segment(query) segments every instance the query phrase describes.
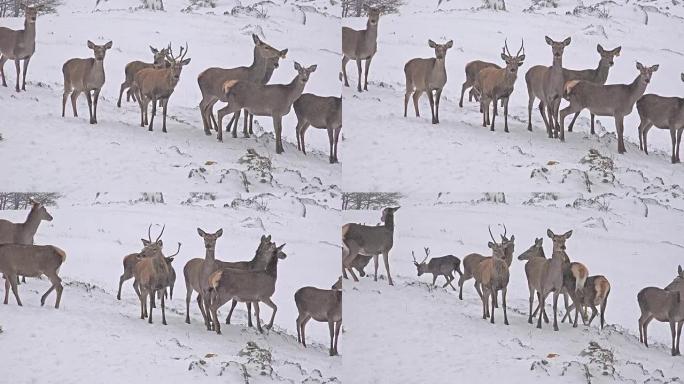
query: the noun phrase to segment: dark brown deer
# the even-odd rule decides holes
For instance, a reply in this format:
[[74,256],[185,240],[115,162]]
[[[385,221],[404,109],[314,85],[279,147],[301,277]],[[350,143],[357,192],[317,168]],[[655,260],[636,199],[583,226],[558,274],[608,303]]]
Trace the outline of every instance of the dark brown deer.
[[[638,128],[640,143],[640,148],[648,155],[647,142],[647,135],[649,130],[654,126],[661,129],[666,129],[670,131],[672,149],[671,162],[674,164],[680,162],[679,152],[684,124],[684,98],[676,97],[665,97],[653,94],[648,94],[641,97],[636,104],[638,113],[641,120]],[[681,76],[681,80],[684,81],[684,72]]]
[[655,319],[661,322],[669,322],[672,340],[671,352],[672,356],[680,355],[679,343],[681,335],[682,325],[684,322],[684,305],[682,302],[682,291],[684,288],[684,272],[679,265],[677,278],[665,289],[654,287],[648,287],[641,290],[636,297],[640,308],[641,314],[638,320],[639,326],[639,341],[643,343],[648,347],[647,329],[650,322]]
[[326,129],[328,133],[329,143],[330,148],[329,161],[332,164],[338,162],[337,151],[337,147],[342,125],[342,97],[323,97],[308,93],[304,93],[293,103],[293,107],[298,120],[296,128],[297,142],[298,147],[306,156],[305,141],[305,132],[311,126],[321,129]]
[[409,99],[413,93],[413,101],[416,117],[420,117],[418,105],[419,99],[423,92],[427,93],[432,115],[432,124],[439,124],[439,105],[442,91],[447,81],[447,75],[445,65],[445,59],[447,50],[453,47],[453,41],[451,40],[444,44],[438,44],[431,40],[428,40],[428,45],[435,50],[435,58],[416,58],[412,59],[405,64],[404,69],[406,84],[406,88],[404,104],[404,117],[407,117],[407,108]]
[[[584,288],[578,292],[576,296],[579,302],[582,312],[583,321],[586,325],[590,325],[594,318],[600,313],[600,328],[603,329],[605,322],[605,312],[607,305],[607,301],[611,287],[609,281],[602,275],[597,275],[593,276],[589,276],[586,280]],[[576,303],[573,303],[568,309],[561,322],[565,322],[566,317],[569,321],[571,312],[575,307]],[[590,307],[592,311],[591,317],[586,322],[586,307]],[[571,290],[574,286],[574,279],[568,279],[566,284]],[[600,310],[596,308],[599,306]],[[576,326],[576,318],[575,323]]]
[[444,276],[447,282],[441,287],[445,289],[447,285],[451,286],[455,292],[456,288],[452,284],[452,282],[455,278],[452,272],[456,271],[459,275],[463,275],[460,269],[461,260],[455,256],[449,255],[440,257],[432,258],[427,263],[425,262],[429,256],[430,252],[429,246],[424,248],[426,256],[420,263],[416,260],[414,252],[412,250],[413,262],[417,269],[418,277],[425,273],[429,273],[433,274],[433,286],[435,285],[436,279],[440,276]]
[[16,69],[16,92],[20,92],[19,81],[20,83],[20,63],[23,59],[23,73],[21,90],[25,90],[27,69],[31,58],[35,51],[36,21],[38,13],[42,8],[41,6],[28,6],[24,4],[20,4],[20,9],[24,11],[25,17],[24,26],[24,30],[14,30],[4,27],[0,27],[0,75],[2,75],[2,85],[7,87],[4,70],[4,63],[9,60],[14,60]]
[[61,282],[62,281],[58,274],[59,269],[66,259],[66,253],[62,250],[54,246],[48,245],[44,246],[12,244],[0,245],[0,273],[4,274],[5,282],[5,295],[4,304],[8,304],[8,298],[10,285],[18,305],[23,306],[18,294],[17,281],[18,274],[30,277],[39,277],[45,274],[53,285],[41,296],[41,306],[44,305],[47,297],[54,289],[57,293],[55,308],[59,308],[63,289]]
[[329,327],[330,335],[330,344],[329,355],[334,356],[338,355],[337,344],[342,321],[342,291],[339,289],[333,289],[329,290],[312,287],[303,287],[296,291],[294,297],[298,312],[298,316],[296,320],[297,334],[297,340],[306,348],[305,331],[306,325],[311,318],[320,322],[327,322]]

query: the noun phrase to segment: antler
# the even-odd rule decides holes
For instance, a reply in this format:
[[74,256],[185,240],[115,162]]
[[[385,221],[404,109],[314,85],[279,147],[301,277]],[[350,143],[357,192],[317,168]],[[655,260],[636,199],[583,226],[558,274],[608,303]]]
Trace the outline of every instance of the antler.
[[183,51],[183,47],[181,47],[181,55],[179,59],[179,61],[182,61],[185,57],[188,51],[188,45],[187,40],[185,46],[185,51]]
[[416,258],[415,259],[415,255],[414,251],[412,251],[412,255],[414,263],[417,264],[418,264]]
[[496,240],[495,240],[491,231],[491,227],[489,224],[488,228],[490,236],[492,240],[495,244],[497,244]]
[[522,40],[521,47],[518,52],[517,51],[516,57],[520,56],[521,50],[523,55],[525,54],[524,51],[524,37]]
[[150,224],[148,228],[148,240],[151,244],[152,241],[151,240],[151,228],[152,224]]
[[155,242],[159,241],[163,233],[165,228],[165,223],[159,235],[156,239]]
[[507,230],[505,224],[502,224],[502,225],[504,228],[504,235],[503,233],[502,238],[506,238]]
[[430,251],[429,247],[424,247],[424,250],[426,254],[426,256],[422,261],[421,263],[424,263],[427,259],[429,257]]
[[511,56],[510,51],[507,45],[507,39],[505,39],[505,45],[503,49],[504,53],[508,56]]
[[174,257],[178,255],[181,247],[181,242],[178,242],[178,248],[176,253],[168,257]]

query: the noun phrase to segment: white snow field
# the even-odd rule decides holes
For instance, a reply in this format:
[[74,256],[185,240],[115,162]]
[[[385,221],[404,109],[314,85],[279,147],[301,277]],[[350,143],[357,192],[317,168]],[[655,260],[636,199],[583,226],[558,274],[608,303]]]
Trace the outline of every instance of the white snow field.
[[[329,184],[338,184],[342,166],[328,164],[328,138],[324,130],[310,129],[306,139],[310,151],[306,157],[294,147],[296,118],[293,111],[283,120],[285,154],[276,157],[271,118],[256,117],[255,137],[234,139],[228,134],[220,144],[214,136],[204,136],[198,107],[201,97],[196,77],[205,69],[216,66],[226,68],[251,65],[253,55],[252,32],[277,49],[290,49],[272,78],[270,83],[289,83],[295,76],[294,61],[307,66],[317,63],[318,69],[312,74],[304,91],[327,96],[339,95],[339,9],[326,1],[284,1],[268,2],[258,7],[267,17],[241,13],[232,16],[230,12],[238,5],[247,6],[258,1],[219,0],[216,8],[188,8],[189,2],[184,0],[166,0],[166,12],[133,9],[140,5],[140,1],[103,1],[95,8],[95,1],[66,0],[55,15],[39,16],[37,22],[36,52],[29,64],[27,92],[14,92],[15,71],[13,62],[6,63],[5,71],[9,88],[0,88],[0,173],[3,190],[11,180],[10,190],[44,190],[70,192],[87,186],[92,191],[129,190],[188,191],[222,189],[217,180],[222,172],[232,168],[244,169],[237,161],[250,147],[265,156],[272,157],[276,167],[300,170],[306,177],[317,176]],[[176,53],[180,46],[188,43],[190,64],[184,67],[180,80],[169,102],[168,133],[161,132],[161,110],[155,120],[154,133],[140,126],[139,108],[135,102],[124,102],[121,109],[116,107],[120,85],[124,80],[124,66],[132,60],[153,61],[149,46],[164,47],[171,42]],[[93,56],[85,44],[89,40],[101,45],[112,39],[114,47],[108,51],[104,62],[106,77],[98,109],[98,125],[89,125],[87,104],[84,94],[78,100],[79,118],[71,117],[69,101],[66,118],[60,117],[63,85],[62,65],[68,58]],[[23,27],[23,17],[1,19],[0,25],[17,29]],[[207,161],[213,162],[206,169],[207,179],[188,178],[189,174],[204,166]],[[224,104],[217,103],[214,112]]]
[[[0,343],[5,346],[0,353],[0,367],[5,377],[16,383],[143,383],[153,381],[172,383],[301,383],[341,383],[342,357],[328,357],[328,324],[310,322],[307,328],[308,349],[297,344],[295,322],[297,311],[293,297],[295,290],[308,285],[329,288],[339,275],[339,248],[335,244],[338,237],[340,211],[324,206],[307,206],[305,218],[300,204],[270,202],[266,210],[230,205],[233,199],[225,195],[204,195],[191,199],[172,193],[164,195],[165,204],[142,201],[139,194],[109,193],[96,196],[60,199],[58,208],[47,208],[55,220],[41,223],[36,236],[36,244],[55,244],[66,251],[67,258],[60,271],[65,287],[60,308],[54,309],[54,293],[49,297],[44,308],[40,306],[40,296],[49,286],[47,280],[30,279],[18,288],[24,307],[18,307],[11,294],[9,305],[0,306]],[[267,233],[279,244],[285,243],[287,258],[279,263],[277,286],[273,300],[278,306],[274,329],[261,334],[247,326],[245,305],[237,307],[232,325],[224,325],[220,336],[206,330],[194,297],[190,308],[192,325],[185,324],[185,288],[182,266],[191,258],[205,256],[204,242],[196,232],[197,227],[213,232],[222,227],[225,233],[217,242],[216,257],[223,260],[247,260],[252,258],[261,235]],[[182,242],[180,253],[173,262],[177,276],[173,300],[167,302],[167,326],[162,325],[159,307],[154,310],[152,326],[140,318],[140,308],[130,280],[123,285],[121,302],[115,299],[124,256],[138,250],[151,222],[153,240],[165,223],[164,254],[176,252],[177,242]],[[2,211],[2,218],[23,222],[27,211]],[[345,354],[345,335],[340,336],[340,353]],[[260,317],[267,322],[271,314],[270,310],[263,310]],[[224,317],[229,307],[219,310]]]
[[[390,264],[395,286],[388,285],[382,260],[379,270],[381,277],[376,283],[372,277],[372,262],[365,268],[369,275],[357,283],[344,280],[346,345],[344,383],[477,383],[494,382],[527,383],[680,383],[684,378],[684,358],[670,356],[669,325],[654,321],[649,326],[649,349],[638,343],[637,319],[640,315],[636,297],[638,291],[645,286],[666,286],[677,276],[677,266],[683,262],[681,194],[677,197],[680,206],[649,205],[647,218],[645,207],[622,198],[606,197],[601,206],[591,206],[577,194],[505,194],[506,203],[501,203],[504,194],[434,194],[409,194],[395,215],[394,245],[390,254]],[[537,237],[542,237],[547,258],[551,253],[551,240],[545,235],[548,227],[556,233],[575,230],[566,244],[570,259],[586,264],[590,275],[603,274],[612,282],[606,313],[606,328],[599,330],[597,317],[590,327],[559,324],[560,331],[554,332],[551,324],[544,324],[541,330],[528,323],[528,291],[523,262],[516,257],[529,248]],[[431,247],[431,258],[451,254],[461,258],[474,252],[490,255],[488,224],[499,242],[503,229],[505,223],[509,236],[515,235],[515,249],[507,298],[509,326],[504,325],[501,308],[495,310],[495,325],[482,318],[482,305],[470,279],[464,285],[462,302],[450,287],[441,288],[445,278],[438,277],[439,288],[432,287],[430,274],[418,277],[412,261],[411,250],[422,260],[424,247]],[[380,211],[344,211],[344,222],[379,223]],[[548,303],[547,312],[551,316],[552,308]]]
[[[368,92],[358,93],[356,89],[357,71],[354,61],[349,63],[347,70],[352,87],[343,89],[346,164],[343,170],[343,189],[353,191],[400,191],[404,192],[501,190],[506,191],[575,191],[573,187],[559,184],[563,174],[572,170],[588,170],[579,160],[592,148],[615,160],[617,179],[627,176],[630,170],[639,170],[649,177],[660,177],[667,183],[680,183],[684,178],[684,166],[670,164],[670,132],[652,128],[649,135],[649,156],[639,151],[637,129],[639,119],[635,109],[625,120],[626,154],[618,155],[613,118],[598,117],[597,136],[589,135],[589,113],[585,110],[578,119],[573,133],[566,133],[566,142],[548,138],[536,104],[532,111],[533,133],[527,130],[527,91],[523,75],[534,65],[551,65],[551,49],[544,41],[545,34],[558,41],[570,35],[572,42],[565,50],[563,61],[565,69],[595,69],[600,59],[595,47],[600,43],[606,50],[622,45],[622,52],[611,69],[607,83],[631,83],[637,75],[636,60],[646,65],[661,64],[645,92],[671,96],[682,96],[684,85],[679,78],[684,66],[680,41],[684,36],[682,21],[684,11],[681,2],[633,0],[599,1],[558,0],[554,1],[506,0],[507,11],[480,10],[481,0],[407,0],[398,14],[382,15],[379,22],[378,52],[373,58],[369,74]],[[526,59],[519,71],[509,110],[509,133],[504,133],[502,109],[497,119],[495,133],[483,127],[478,103],[465,101],[463,109],[458,107],[461,86],[465,79],[464,66],[469,62],[477,59],[503,64],[500,55],[505,39],[514,55],[524,38]],[[446,55],[448,81],[442,95],[439,125],[431,125],[429,104],[425,93],[420,102],[421,118],[416,118],[410,100],[407,119],[403,117],[405,78],[403,70],[406,61],[416,57],[434,57],[434,49],[428,48],[428,38],[440,44],[453,38],[454,46]],[[577,15],[572,14],[578,5],[593,6],[608,13],[608,18],[582,11]],[[366,18],[343,19],[343,24],[357,29],[365,28]],[[536,5],[552,3],[558,3],[558,8]],[[547,167],[549,161],[559,162],[555,166]]]

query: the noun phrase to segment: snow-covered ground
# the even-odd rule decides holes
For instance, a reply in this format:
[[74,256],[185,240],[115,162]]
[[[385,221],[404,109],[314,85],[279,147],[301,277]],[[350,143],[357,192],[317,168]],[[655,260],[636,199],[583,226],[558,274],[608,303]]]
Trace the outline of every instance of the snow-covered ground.
[[[345,280],[345,320],[347,352],[345,358],[344,382],[383,383],[439,383],[451,381],[478,383],[503,380],[513,383],[541,382],[546,383],[681,382],[684,370],[684,358],[670,356],[669,328],[666,323],[652,322],[649,328],[650,349],[639,344],[637,322],[639,315],[636,294],[643,286],[666,286],[677,276],[677,264],[684,264],[682,236],[682,209],[651,205],[647,217],[627,201],[612,199],[601,208],[588,206],[575,194],[505,194],[506,203],[495,203],[481,194],[433,194],[407,195],[395,217],[394,246],[389,256],[395,286],[388,286],[382,262],[379,270],[383,277],[376,282],[370,277],[362,278],[360,284]],[[567,243],[569,257],[588,266],[590,275],[604,274],[612,284],[606,314],[607,327],[600,332],[597,318],[590,328],[581,325],[575,330],[565,322],[556,333],[548,323],[540,331],[528,323],[528,292],[523,263],[516,257],[531,246],[536,237],[543,237],[546,255],[551,254],[551,241],[546,235],[547,227],[558,233],[573,229],[574,233]],[[438,278],[439,289],[431,287],[432,275],[417,276],[411,254],[423,255],[423,247],[430,247],[432,257],[452,254],[460,258],[474,252],[490,255],[488,224],[496,237],[503,232],[502,223],[506,225],[508,236],[515,235],[515,249],[507,298],[509,326],[504,326],[502,310],[496,309],[494,325],[482,319],[482,306],[471,280],[464,284],[463,301],[458,300],[458,292],[441,288],[443,277]],[[379,211],[344,211],[344,222],[379,223]],[[365,272],[373,271],[370,264]]]
[[[0,307],[0,343],[13,348],[3,348],[0,358],[3,373],[15,383],[148,382],[154,380],[171,383],[197,382],[208,383],[250,383],[283,382],[340,383],[342,363],[341,357],[328,357],[328,328],[326,324],[310,322],[306,331],[312,345],[306,349],[297,344],[295,322],[297,311],[293,297],[295,290],[308,285],[329,288],[339,275],[339,248],[335,244],[338,236],[340,212],[325,206],[310,206],[304,218],[300,206],[271,203],[266,211],[243,207],[224,207],[233,199],[224,195],[187,202],[181,194],[164,194],[165,204],[135,201],[141,196],[135,194],[109,193],[96,196],[60,199],[58,208],[48,208],[55,220],[42,223],[36,236],[36,244],[55,244],[67,251],[67,259],[60,271],[65,287],[60,309],[53,309],[54,294],[49,297],[45,307],[40,307],[39,298],[49,285],[46,280],[31,279],[18,289],[25,307],[18,307],[11,296],[9,305]],[[211,232],[223,227],[225,233],[217,242],[217,258],[224,260],[250,260],[263,233],[271,234],[277,243],[286,243],[287,258],[281,262],[274,301],[278,306],[274,329],[262,335],[246,325],[246,311],[243,305],[238,308],[232,325],[222,327],[222,336],[206,331],[195,301],[191,302],[191,326],[185,323],[185,288],[182,269],[189,258],[204,257],[204,245],[196,230],[197,226]],[[155,309],[153,326],[139,319],[139,304],[130,280],[124,284],[121,301],[115,300],[123,255],[138,251],[150,223],[154,223],[152,233],[155,237],[163,224],[167,225],[163,237],[166,254],[175,253],[177,241],[182,243],[181,251],[173,263],[178,276],[172,301],[168,302],[167,326],[162,325],[160,311]],[[2,211],[2,218],[23,222],[27,211]],[[346,353],[343,334],[340,338],[340,353]],[[261,317],[267,321],[271,310],[263,310]],[[225,317],[228,308],[222,308]]]
[[[589,114],[585,110],[578,120],[573,133],[566,134],[566,142],[548,139],[536,105],[533,111],[533,133],[527,130],[527,92],[524,79],[525,72],[534,65],[551,65],[551,49],[544,41],[544,34],[556,40],[572,37],[572,43],[564,50],[563,67],[577,69],[596,68],[599,60],[596,45],[600,43],[606,50],[622,45],[622,51],[610,73],[607,83],[630,83],[637,75],[636,60],[648,65],[661,64],[646,92],[681,96],[684,88],[679,75],[684,69],[680,42],[684,36],[681,16],[684,12],[682,5],[666,1],[633,1],[622,0],[603,2],[609,18],[602,18],[595,14],[576,16],[571,13],[579,3],[574,0],[558,0],[559,8],[538,8],[528,11],[532,3],[546,3],[542,1],[506,0],[508,12],[475,9],[483,3],[479,0],[407,1],[398,14],[380,16],[378,50],[371,63],[368,92],[358,93],[355,87],[343,88],[346,165],[343,169],[343,190],[419,192],[466,190],[541,191],[574,191],[559,183],[563,174],[571,169],[588,170],[579,160],[592,148],[615,160],[619,178],[630,169],[638,169],[649,177],[662,177],[666,183],[680,183],[684,176],[684,166],[670,164],[670,135],[663,130],[652,129],[649,136],[650,156],[638,151],[638,116],[635,110],[625,121],[627,154],[618,156],[613,118],[600,117],[596,137],[589,134]],[[482,127],[478,104],[465,101],[463,108],[457,107],[466,63],[478,59],[502,64],[500,53],[506,39],[514,54],[524,38],[526,59],[519,71],[514,93],[511,98],[509,116],[510,133],[504,133],[502,115],[497,119],[496,133]],[[428,99],[424,94],[420,101],[421,118],[416,118],[410,101],[408,118],[403,117],[404,78],[403,67],[413,57],[434,57],[434,50],[428,47],[428,38],[440,43],[453,39],[454,47],[448,51],[446,58],[448,80],[442,96],[439,125],[431,125]],[[365,27],[365,19],[343,19],[343,24],[358,28]],[[357,71],[353,61],[347,68],[351,84],[356,85]],[[592,0],[580,2],[588,6],[600,2]],[[648,10],[648,24],[644,24],[644,9]],[[541,168],[547,168],[543,177],[537,177]],[[657,7],[671,15],[654,12]],[[549,160],[559,164],[548,167]]]

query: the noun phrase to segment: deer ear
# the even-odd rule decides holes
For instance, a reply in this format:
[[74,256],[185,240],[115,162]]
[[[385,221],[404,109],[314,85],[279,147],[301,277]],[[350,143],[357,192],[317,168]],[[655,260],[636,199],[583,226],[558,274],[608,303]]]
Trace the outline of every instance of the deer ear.
[[615,56],[620,56],[621,50],[621,46],[617,47],[615,50],[614,48],[614,52]]
[[488,241],[488,247],[492,249],[494,248],[494,243],[490,241],[489,243]]
[[681,80],[684,81],[684,73],[681,73]]
[[512,234],[510,241],[511,242],[513,242],[515,240],[515,236],[513,235]]
[[518,57],[519,61],[519,65],[522,65],[524,60],[525,60],[525,56],[526,57],[524,54]]
[[151,242],[145,239],[141,239],[142,242],[144,246],[146,246],[150,245]]
[[288,49],[283,49],[285,50],[280,51],[280,57],[283,59],[285,59],[288,51]]
[[658,70],[659,66],[659,64],[655,64],[657,65],[653,65],[651,68],[651,71],[654,72],[656,72]]
[[370,9],[370,7],[366,4],[364,4],[362,8],[363,11],[369,11]]
[[87,43],[87,47],[91,49],[94,49],[95,48],[95,44],[92,41],[88,40]]
[[545,40],[548,45],[552,45],[553,41],[550,37],[546,36],[545,35]]
[[206,232],[199,228],[197,228],[197,231],[200,236],[203,237],[206,235]]
[[223,233],[223,229],[222,228],[220,229],[215,233],[217,237],[221,237]]
[[564,43],[565,46],[568,46],[571,42],[571,37],[569,37],[565,39],[563,43]]
[[566,239],[569,239],[571,236],[573,232],[573,230],[571,230],[567,232],[563,235]]
[[298,71],[302,69],[301,65],[297,62],[294,62],[294,69]]
[[446,48],[452,48],[453,46],[453,40],[450,40],[445,44]]
[[501,53],[501,56],[502,60],[503,60],[507,62],[507,55],[503,53]]
[[552,231],[553,230],[547,229],[547,235],[549,238],[553,238],[554,234]]
[[187,65],[191,62],[191,58],[187,58],[189,59],[186,59],[182,61],[181,62],[182,65]]
[[280,251],[285,247],[286,243],[281,244],[283,245],[277,247],[276,249],[279,251]]
[[603,53],[605,51],[601,44],[597,44],[597,52],[599,53]]
[[172,263],[174,261],[174,257],[169,257],[165,258],[168,263]]
[[252,34],[252,37],[255,44],[258,45],[262,43],[260,39],[256,34]]
[[107,42],[104,46],[105,49],[111,49],[113,45],[113,43],[114,42],[111,41]]
[[636,62],[636,67],[638,70],[642,70],[644,68],[643,66],[640,62]]
[[316,71],[317,67],[317,65],[313,65],[308,68],[308,72],[310,72],[311,73]]
[[429,47],[434,48],[436,47],[436,43],[433,40],[429,39],[428,42]]
[[157,54],[159,52],[158,49],[155,48],[151,46],[149,46],[151,51],[153,54]]
[[681,275],[682,275],[683,271],[682,267],[680,264],[678,267],[678,274]]

